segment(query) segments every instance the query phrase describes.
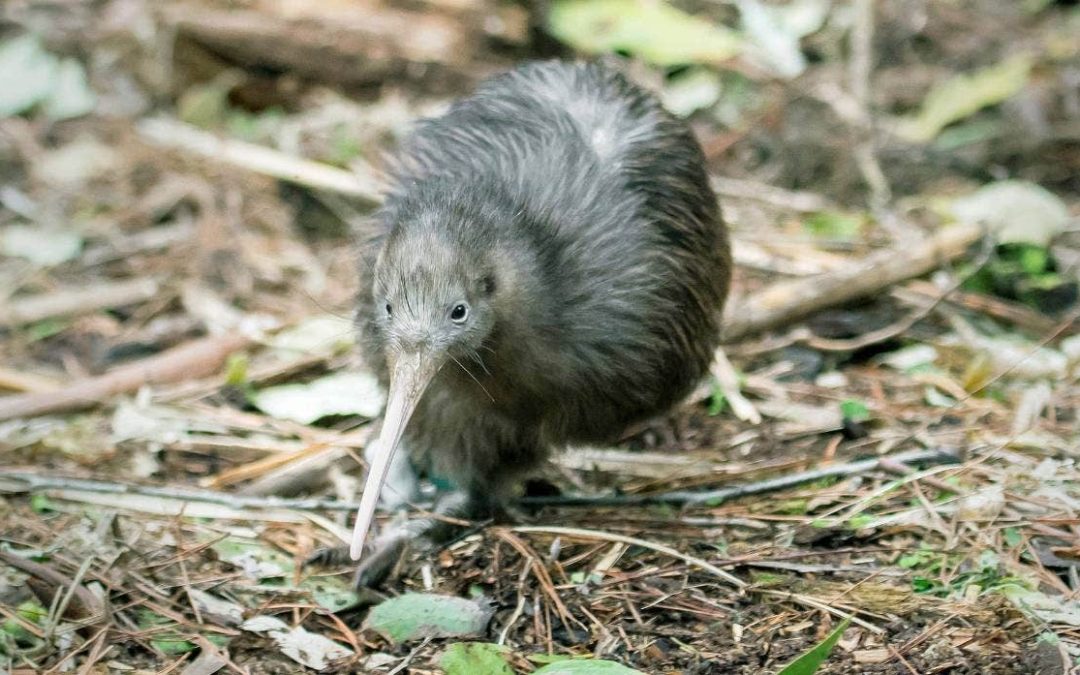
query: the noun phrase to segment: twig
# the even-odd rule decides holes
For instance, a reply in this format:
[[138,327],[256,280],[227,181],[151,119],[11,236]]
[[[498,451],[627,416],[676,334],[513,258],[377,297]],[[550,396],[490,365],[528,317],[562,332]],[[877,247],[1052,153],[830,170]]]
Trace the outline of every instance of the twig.
[[622,506],[654,504],[686,505],[690,504],[717,503],[740,497],[784,490],[803,484],[831,477],[843,477],[865,473],[882,467],[886,461],[891,465],[902,464],[935,464],[959,462],[959,457],[953,452],[943,449],[908,451],[889,457],[868,459],[782,476],[740,486],[734,486],[708,491],[675,491],[663,493],[640,495],[592,496],[525,497],[519,501],[526,505],[590,506]]
[[983,249],[969,272],[958,278],[947,288],[936,294],[929,303],[911,312],[905,317],[887,326],[865,333],[853,338],[841,339],[822,338],[811,334],[806,339],[806,343],[813,348],[824,351],[855,351],[896,337],[906,332],[917,323],[928,316],[944,302],[966,282],[983,268],[993,252],[993,241],[988,237],[983,237]]
[[[851,58],[849,74],[851,93],[858,107],[859,125],[855,128],[859,137],[854,151],[855,160],[871,192],[871,206],[873,211],[881,212],[891,200],[891,189],[878,161],[875,153],[871,114],[869,110],[872,67],[872,46],[874,26],[874,0],[854,0],[854,22],[851,38]],[[882,221],[887,227],[891,221],[883,217]]]
[[724,341],[728,343],[793,322],[823,309],[873,295],[898,282],[920,276],[962,255],[984,235],[984,229],[979,225],[963,223],[945,227],[934,235],[903,249],[889,249],[876,252],[849,267],[816,276],[774,283],[762,290],[730,303],[725,315]]
[[373,204],[380,202],[379,193],[374,179],[318,162],[289,155],[264,146],[216,136],[181,122],[163,118],[141,120],[136,127],[139,134],[146,141],[159,147],[181,150],[306,187],[349,195]]
[[0,367],[0,389],[27,392],[36,392],[53,391],[59,388],[59,384],[51,378],[29,373],[12,370]]
[[[547,534],[588,539],[596,539],[622,543],[647,549],[673,557],[723,580],[741,591],[754,591],[749,584],[701,558],[683,553],[669,546],[629,536],[594,530],[566,527],[525,526],[507,528],[515,532]],[[883,629],[854,615],[831,606],[820,600],[802,594],[758,589],[762,594],[781,596],[801,604],[821,610],[843,618],[850,618],[852,622],[878,634],[884,634]]]
[[31,471],[7,470],[0,477],[0,492],[29,492],[33,493],[50,490],[67,490],[98,494],[133,495],[186,502],[214,504],[234,509],[275,509],[299,511],[352,511],[358,507],[358,503],[333,500],[245,496],[215,491],[184,488],[145,486],[139,485],[46,475]]
[[779,208],[799,212],[812,212],[834,210],[838,208],[834,203],[819,194],[803,191],[792,191],[756,181],[743,180],[723,177],[713,177],[710,181],[714,191],[721,196],[755,200]]
[[752,424],[759,424],[762,420],[761,415],[755,407],[742,393],[739,386],[738,377],[732,365],[726,356],[722,348],[715,350],[710,371],[731,408],[733,413],[741,420],[748,421]]
[[70,288],[16,299],[0,306],[0,327],[13,327],[54,318],[86,314],[105,309],[144,302],[158,295],[160,287],[156,280],[140,278],[118,282],[104,282],[76,288]]
[[[954,291],[946,299],[947,303],[984,313],[996,319],[1008,322],[1039,335],[1052,331],[1057,324],[1051,317],[1018,303],[976,293],[961,291]],[[936,296],[938,291],[932,284],[926,281],[917,280],[892,290],[893,297],[904,302],[922,304],[921,299]]]
[[0,550],[0,561],[27,574],[53,585],[59,589],[68,587],[68,600],[64,603],[66,609],[72,596],[77,604],[70,609],[77,610],[80,615],[78,622],[84,627],[102,624],[110,620],[110,613],[106,605],[87,589],[81,585],[81,581],[73,581],[51,567],[28,560],[8,551]]
[[208,375],[219,370],[229,355],[252,344],[252,338],[239,332],[196,340],[151,357],[132,363],[100,376],[75,381],[61,391],[20,394],[0,398],[0,420],[74,411],[94,407],[112,396],[135,391],[147,384],[159,384]]

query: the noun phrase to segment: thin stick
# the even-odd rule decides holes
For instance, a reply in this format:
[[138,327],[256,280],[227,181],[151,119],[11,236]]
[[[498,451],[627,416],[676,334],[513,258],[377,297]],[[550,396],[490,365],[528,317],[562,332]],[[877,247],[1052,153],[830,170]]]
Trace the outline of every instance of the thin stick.
[[137,133],[146,141],[156,146],[184,151],[306,187],[352,196],[373,204],[381,201],[375,179],[318,162],[286,154],[264,146],[216,136],[184,123],[164,118],[141,120],[136,126]]
[[706,491],[677,491],[643,495],[528,497],[520,500],[522,504],[532,505],[581,506],[623,506],[653,504],[683,505],[721,502],[740,497],[784,490],[806,483],[832,477],[843,477],[865,473],[885,466],[886,461],[889,465],[904,464],[949,464],[959,462],[959,456],[945,448],[904,452],[893,456],[869,459],[823,467],[818,469],[780,476],[757,482]]
[[[643,548],[670,556],[719,578],[742,591],[754,590],[748,583],[698,557],[683,553],[669,546],[633,537],[608,532],[568,527],[526,526],[515,526],[507,529],[521,533],[535,533],[616,542]],[[761,589],[760,593],[788,598],[801,604],[825,611],[839,617],[850,618],[852,622],[878,634],[883,634],[883,629],[815,598],[801,594]]]
[[846,268],[810,277],[774,283],[762,290],[729,303],[725,316],[724,342],[736,342],[748,336],[792,323],[823,309],[873,295],[894,284],[925,274],[962,255],[984,235],[984,229],[979,225],[962,223],[943,228],[932,236],[900,250],[891,249],[881,250]]
[[161,286],[153,279],[138,278],[119,282],[105,282],[77,288],[71,288],[15,299],[0,305],[0,327],[13,327],[55,318],[87,314],[105,309],[144,302],[158,295]]
[[50,490],[68,490],[99,494],[115,494],[134,495],[179,501],[215,504],[234,509],[275,509],[301,511],[350,511],[357,508],[357,503],[337,500],[299,499],[247,496],[208,490],[149,486],[46,475],[31,471],[5,470],[0,478],[0,492],[40,492]]
[[148,384],[158,384],[205,376],[218,371],[229,355],[252,344],[253,339],[243,334],[235,333],[196,340],[162,353],[116,369],[103,375],[75,381],[60,391],[19,394],[0,398],[0,420],[69,412],[93,407],[116,395],[133,392]]

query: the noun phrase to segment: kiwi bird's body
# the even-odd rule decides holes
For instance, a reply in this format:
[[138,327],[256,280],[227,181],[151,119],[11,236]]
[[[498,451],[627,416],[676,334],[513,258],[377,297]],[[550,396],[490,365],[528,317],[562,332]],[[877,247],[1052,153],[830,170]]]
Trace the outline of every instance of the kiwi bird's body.
[[729,285],[730,263],[727,237],[706,174],[702,152],[686,125],[663,110],[655,98],[600,64],[545,62],[528,64],[489,80],[439,117],[419,123],[403,145],[394,166],[393,187],[377,217],[377,235],[364,247],[358,320],[364,358],[394,390],[396,362],[406,353],[437,354],[403,427],[401,443],[414,463],[451,480],[476,500],[496,500],[554,449],[570,444],[614,440],[631,424],[661,413],[684,397],[706,372],[718,341],[720,316]]

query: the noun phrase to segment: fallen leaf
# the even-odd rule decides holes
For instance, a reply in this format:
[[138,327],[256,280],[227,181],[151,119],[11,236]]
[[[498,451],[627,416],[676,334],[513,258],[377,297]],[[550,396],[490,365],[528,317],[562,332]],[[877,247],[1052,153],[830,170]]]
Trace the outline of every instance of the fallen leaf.
[[743,31],[746,37],[744,51],[747,57],[782,77],[791,78],[798,76],[806,69],[807,61],[800,48],[800,39],[820,29],[827,17],[830,3],[826,0],[801,0],[779,5],[767,5],[757,0],[738,0],[737,5],[740,12]]
[[535,671],[533,675],[625,675],[639,674],[643,672],[612,661],[591,659],[571,659],[556,662],[545,666]]
[[721,80],[717,72],[704,68],[694,68],[669,80],[662,91],[662,101],[665,109],[680,117],[686,117],[699,110],[710,107],[719,100],[722,90]]
[[284,577],[292,573],[294,566],[293,562],[289,557],[258,542],[231,536],[215,541],[211,547],[220,559],[241,569],[248,578],[257,579]]
[[84,66],[74,59],[68,58],[59,62],[52,88],[43,105],[44,114],[53,120],[64,120],[83,116],[93,111],[96,103],[96,98],[88,83]]
[[1044,247],[1048,246],[1055,237],[1065,230],[1070,220],[1068,209],[1060,198],[1038,185],[1030,182],[1006,180],[988,184],[970,195],[954,200],[951,209],[954,217],[961,221],[985,225],[998,243],[1026,243]]
[[448,646],[439,661],[440,667],[449,675],[514,675],[514,671],[510,667],[504,656],[509,650],[505,646],[489,643],[456,643]]
[[1050,596],[1036,590],[1029,589],[1015,584],[1000,586],[999,591],[1020,610],[1042,622],[1080,627],[1080,603],[1074,600],[1067,600]]
[[985,107],[999,103],[1018,93],[1027,82],[1032,63],[1030,56],[1020,54],[971,74],[957,75],[933,87],[924,100],[918,114],[898,118],[895,130],[897,135],[909,141],[920,143],[932,140],[948,125],[971,115]]
[[814,675],[828,656],[850,623],[850,619],[846,619],[835,628],[823,641],[779,671],[777,675]]
[[372,609],[366,621],[366,626],[380,633],[393,642],[400,643],[431,637],[463,637],[481,633],[487,625],[494,611],[487,602],[442,595],[418,593],[408,593],[385,601]]
[[188,593],[196,607],[204,618],[210,618],[213,622],[226,626],[239,626],[243,620],[244,607],[235,603],[228,601],[196,588],[189,588]]
[[354,335],[354,327],[351,321],[342,317],[327,314],[307,318],[296,325],[278,332],[272,339],[270,344],[275,350],[288,353],[289,355],[304,354],[316,355],[339,352],[348,349],[353,345]]
[[26,34],[7,40],[0,44],[0,117],[15,115],[29,110],[47,97],[53,88],[58,66],[56,58],[44,50],[37,36]]
[[326,669],[331,662],[352,656],[354,652],[350,649],[321,635],[309,632],[301,626],[291,628],[281,620],[271,616],[262,615],[253,617],[242,624],[241,628],[246,631],[265,634],[272,639],[282,654],[302,665],[318,670]]
[[332,415],[358,415],[370,418],[376,417],[381,411],[385,401],[385,394],[373,374],[362,372],[340,372],[303,384],[279,385],[255,392],[253,402],[259,409],[273,417],[308,424]]
[[7,256],[24,258],[39,266],[50,266],[57,265],[77,257],[82,250],[83,238],[75,232],[58,228],[24,225],[14,225],[4,228],[0,235],[0,254]]
[[596,54],[619,51],[631,53],[654,65],[667,66],[698,63],[717,64],[737,56],[743,43],[737,32],[685,13],[666,3],[641,0],[556,0],[549,13],[548,23],[551,33],[560,40],[581,51]]
[[924,344],[917,344],[884,354],[875,360],[880,363],[901,372],[906,372],[932,365],[938,359],[938,352],[933,346]]

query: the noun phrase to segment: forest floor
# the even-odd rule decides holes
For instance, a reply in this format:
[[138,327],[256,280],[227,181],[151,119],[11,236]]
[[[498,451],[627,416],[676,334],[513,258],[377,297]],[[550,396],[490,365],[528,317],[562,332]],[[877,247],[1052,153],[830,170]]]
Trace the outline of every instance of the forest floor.
[[[819,673],[1067,673],[1080,664],[1080,303],[1080,11],[1074,3],[1006,0],[803,2],[755,33],[760,2],[678,5],[753,44],[724,57],[685,56],[680,24],[617,45],[634,75],[690,121],[705,151],[736,250],[735,298],[747,298],[779,279],[807,284],[874,254],[900,257],[959,221],[978,220],[996,237],[940,262],[936,270],[727,344],[715,377],[671,414],[632,431],[615,447],[569,449],[532,482],[519,524],[485,524],[433,554],[410,554],[380,590],[354,593],[351,568],[302,566],[313,551],[346,540],[370,429],[383,397],[352,348],[356,240],[377,197],[379,160],[417,117],[433,113],[487,75],[528,57],[569,55],[597,41],[535,10],[487,0],[234,0],[15,0],[0,6],[0,668],[15,673],[531,672],[567,656],[605,659],[648,673],[773,674],[851,619]],[[458,597],[438,636],[389,626],[370,609],[414,592]],[[669,492],[754,487],[752,494],[678,504]],[[596,13],[638,4],[569,0],[550,12],[591,5]],[[464,640],[505,646],[470,651]]]

